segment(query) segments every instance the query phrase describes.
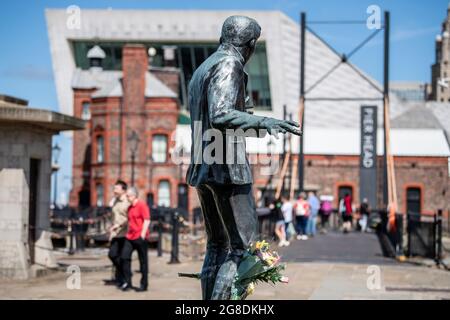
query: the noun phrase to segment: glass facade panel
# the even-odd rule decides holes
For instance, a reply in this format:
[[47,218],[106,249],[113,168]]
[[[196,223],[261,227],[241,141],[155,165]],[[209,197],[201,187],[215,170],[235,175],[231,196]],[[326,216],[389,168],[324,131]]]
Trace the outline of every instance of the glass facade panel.
[[[181,77],[179,93],[180,100],[183,106],[186,107],[187,87],[194,71],[203,61],[217,49],[217,44],[209,43],[144,43],[148,48],[152,47],[156,49],[156,55],[151,58],[151,65],[158,67],[169,65],[174,65],[181,70]],[[249,74],[248,93],[257,109],[267,110],[271,110],[271,100],[267,59],[266,48],[265,43],[257,43],[255,53],[247,65],[246,70]],[[106,70],[120,70],[122,67],[121,61],[122,55],[122,47],[127,43],[123,42],[115,42],[73,41],[72,44],[76,66],[82,69],[89,69],[89,62],[86,56],[88,50],[97,44],[105,51],[106,57],[103,62],[103,68]],[[166,46],[175,46],[175,61],[168,63],[164,61],[164,52],[163,47]]]

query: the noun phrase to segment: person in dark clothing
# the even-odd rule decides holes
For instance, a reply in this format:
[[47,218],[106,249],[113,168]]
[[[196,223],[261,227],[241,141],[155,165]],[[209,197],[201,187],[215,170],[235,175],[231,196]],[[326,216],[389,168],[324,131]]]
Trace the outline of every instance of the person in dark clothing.
[[71,218],[72,226],[75,239],[76,251],[85,251],[85,245],[86,235],[88,227],[89,218],[88,209],[83,208],[79,207],[78,210],[72,211]]
[[279,200],[273,202],[270,206],[271,212],[275,225],[275,229],[274,231],[279,240],[279,244],[278,242],[279,247],[286,246],[290,244],[286,239],[286,237],[285,222],[283,213],[281,209],[282,204],[283,203]]
[[321,222],[321,231],[322,233],[326,233],[329,225],[329,218],[332,213],[332,205],[331,200],[332,202],[332,197],[328,196],[324,196],[322,197],[321,198],[320,212]]

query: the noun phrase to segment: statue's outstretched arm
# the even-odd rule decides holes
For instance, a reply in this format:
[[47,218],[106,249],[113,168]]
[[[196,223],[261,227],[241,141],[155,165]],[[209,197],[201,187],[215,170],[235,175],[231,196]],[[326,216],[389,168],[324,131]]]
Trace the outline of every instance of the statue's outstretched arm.
[[271,134],[284,133],[289,132],[298,135],[302,134],[298,124],[293,121],[287,121],[250,114],[244,111],[236,110],[237,99],[239,90],[243,84],[243,66],[237,61],[231,59],[222,64],[221,68],[218,68],[211,77],[208,88],[208,107],[209,117],[212,127],[222,130],[231,129],[243,129],[241,130],[253,129],[257,130],[262,129],[266,129]]

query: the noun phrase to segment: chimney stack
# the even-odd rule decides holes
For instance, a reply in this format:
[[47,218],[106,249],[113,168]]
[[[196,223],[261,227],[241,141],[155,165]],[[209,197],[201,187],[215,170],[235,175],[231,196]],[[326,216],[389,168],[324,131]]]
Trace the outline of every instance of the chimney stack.
[[128,44],[123,47],[122,58],[123,82],[123,92],[124,110],[133,111],[139,111],[144,109],[145,97],[145,91],[146,83],[145,76],[148,69],[148,59],[146,47],[140,44]]

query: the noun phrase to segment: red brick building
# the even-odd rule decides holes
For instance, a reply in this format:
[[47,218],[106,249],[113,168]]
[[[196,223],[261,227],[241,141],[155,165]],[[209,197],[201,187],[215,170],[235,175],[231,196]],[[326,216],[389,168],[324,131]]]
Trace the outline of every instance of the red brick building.
[[[447,213],[449,208],[448,161],[447,157],[405,156],[394,156],[398,203],[398,212],[417,211],[423,214],[431,214],[440,209]],[[339,199],[345,192],[349,192],[352,196],[355,205],[359,205],[360,193],[360,160],[358,155],[328,155],[305,155],[305,189],[315,191],[322,195],[333,195],[333,205],[337,209]],[[255,190],[268,188],[270,195],[278,183],[279,172],[271,181],[268,176],[261,175],[261,166],[257,166],[254,170],[255,176]],[[379,156],[378,162],[379,175],[377,180],[378,208],[382,208],[383,198],[382,171],[383,157]],[[289,189],[289,177],[287,180],[287,189]],[[293,163],[297,155],[290,159]],[[297,195],[297,180],[295,184]]]
[[140,198],[162,205],[174,206],[178,204],[178,192],[180,179],[185,179],[180,174],[180,170],[171,160],[171,150],[175,143],[173,138],[179,117],[179,101],[176,93],[178,84],[178,71],[173,68],[162,68],[152,71],[149,67],[147,49],[141,45],[132,44],[123,46],[122,55],[122,70],[102,70],[102,64],[105,54],[99,46],[94,46],[88,53],[91,67],[87,70],[77,69],[72,80],[74,99],[74,115],[89,121],[85,130],[74,133],[73,142],[73,186],[70,196],[70,206],[106,206],[112,198],[112,186],[119,177],[131,185],[133,168],[135,185],[140,192]]
[[[430,120],[431,115],[424,107],[418,116],[416,106],[405,106],[404,113],[393,119],[392,138],[391,144],[394,156],[397,195],[399,212],[412,211],[430,215],[440,209],[448,212],[450,203],[449,198],[450,177],[449,172],[449,160],[450,150],[443,130],[438,123],[424,124]],[[315,191],[320,195],[334,196],[333,204],[337,209],[340,196],[347,192],[351,193],[356,207],[360,203],[360,169],[359,128],[324,128],[305,127],[305,178],[304,186],[306,191]],[[264,203],[261,195],[271,198],[274,194],[280,178],[282,165],[283,139],[266,138],[248,138],[246,148],[252,168],[254,183],[254,193],[258,206]],[[379,142],[377,146],[377,203],[372,207],[383,208],[383,153],[382,128],[378,129]],[[298,156],[298,138],[292,137],[292,148],[291,165],[285,178],[285,191],[290,189],[290,174],[294,172],[294,195],[298,196],[298,176],[292,169]],[[189,151],[190,145],[190,127],[177,125],[177,146]],[[198,205],[196,192],[190,188],[189,197],[190,209]],[[190,159],[187,154],[184,158],[184,173]],[[269,167],[276,168],[272,172]]]
[[[419,212],[423,214],[431,214],[440,209],[448,213],[450,203],[449,190],[450,183],[449,166],[449,149],[443,130],[439,128],[424,127],[409,128],[397,118],[393,118],[395,127],[391,130],[396,182],[396,190],[399,212]],[[345,193],[351,193],[355,206],[359,205],[360,197],[360,152],[358,144],[359,138],[357,129],[350,129],[305,128],[305,190],[317,191],[321,195],[334,196],[333,204],[337,209],[339,198]],[[269,190],[268,195],[273,194],[280,177],[282,141],[273,139],[272,157],[275,161],[279,161],[279,169],[272,178],[264,174],[262,168],[269,167],[259,164],[253,169],[255,190]],[[374,206],[383,208],[383,145],[379,138],[377,164],[377,202]],[[264,142],[255,140],[247,144],[247,149],[251,154],[252,162],[256,162],[255,158],[264,156],[255,154],[258,149],[267,152],[263,147],[267,142],[267,137]],[[298,139],[293,139],[292,147],[294,154],[291,158],[291,162],[294,166],[298,148]],[[414,124],[410,117],[418,118],[412,111],[406,111],[407,123]],[[298,176],[294,176],[295,195],[298,191]],[[288,173],[285,186],[289,191],[290,183],[290,178]],[[423,112],[421,121],[426,120],[426,116]],[[378,133],[380,139],[382,133],[381,128]]]

